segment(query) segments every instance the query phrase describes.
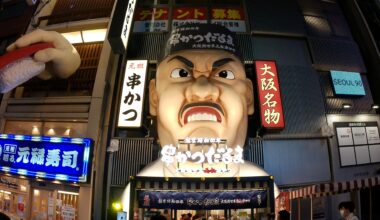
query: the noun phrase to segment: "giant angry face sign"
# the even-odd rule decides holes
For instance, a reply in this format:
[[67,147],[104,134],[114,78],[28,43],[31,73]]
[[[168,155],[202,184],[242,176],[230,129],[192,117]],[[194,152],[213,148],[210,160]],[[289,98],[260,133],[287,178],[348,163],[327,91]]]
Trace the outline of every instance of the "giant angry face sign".
[[226,139],[228,146],[233,147],[238,145],[243,146],[245,141],[247,128],[247,118],[249,114],[253,114],[253,90],[251,81],[247,79],[244,67],[240,59],[238,49],[233,34],[223,27],[214,25],[199,25],[185,26],[174,31],[168,41],[164,58],[158,66],[155,80],[150,81],[150,114],[157,116],[158,132],[161,145],[177,144],[179,139],[183,139],[187,137],[219,138]]

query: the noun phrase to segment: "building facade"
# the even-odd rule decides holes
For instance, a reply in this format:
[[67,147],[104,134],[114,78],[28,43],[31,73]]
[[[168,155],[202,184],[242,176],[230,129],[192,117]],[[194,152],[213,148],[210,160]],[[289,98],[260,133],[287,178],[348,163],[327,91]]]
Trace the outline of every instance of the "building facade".
[[[337,207],[340,201],[351,200],[355,202],[358,214],[364,219],[377,219],[380,215],[373,205],[378,203],[379,188],[376,181],[370,184],[368,179],[379,175],[380,147],[378,127],[380,120],[377,108],[379,103],[379,69],[380,63],[376,33],[363,1],[305,0],[217,0],[198,1],[180,0],[137,0],[134,10],[131,31],[126,50],[121,53],[106,40],[86,43],[83,38],[85,30],[108,29],[108,37],[114,29],[122,28],[125,12],[129,10],[127,1],[42,1],[30,6],[24,1],[9,1],[2,3],[7,13],[0,17],[0,27],[11,26],[6,33],[0,32],[1,50],[27,30],[37,27],[62,33],[80,32],[81,43],[73,43],[82,58],[82,65],[71,78],[46,81],[33,79],[4,95],[0,107],[2,133],[24,135],[40,135],[79,138],[91,138],[94,142],[90,180],[86,183],[54,182],[50,180],[1,174],[0,195],[4,202],[0,206],[0,210],[15,216],[38,216],[42,219],[60,219],[63,205],[74,207],[75,219],[106,219],[114,203],[119,202],[127,184],[147,165],[159,158],[161,147],[157,137],[156,120],[149,113],[149,99],[147,94],[142,101],[141,124],[138,128],[117,127],[126,65],[128,60],[147,60],[147,67],[144,93],[148,94],[148,82],[155,77],[159,57],[167,36],[173,28],[188,22],[221,24],[235,32],[240,45],[247,76],[253,81],[255,100],[255,114],[250,116],[246,144],[244,148],[244,158],[261,166],[272,176],[282,192],[291,194],[307,187],[328,184],[332,186],[330,193],[290,196],[289,209],[293,219],[337,219],[339,214]],[[259,89],[261,85],[257,78],[256,61],[275,61],[281,93],[284,124],[283,129],[270,129],[263,126]],[[361,186],[348,184],[344,191],[333,186],[355,180],[359,181]],[[372,11],[376,15],[379,6],[373,1]],[[17,207],[19,203],[25,206],[23,215]],[[21,8],[29,13],[18,14]],[[52,206],[55,214],[51,214]]]

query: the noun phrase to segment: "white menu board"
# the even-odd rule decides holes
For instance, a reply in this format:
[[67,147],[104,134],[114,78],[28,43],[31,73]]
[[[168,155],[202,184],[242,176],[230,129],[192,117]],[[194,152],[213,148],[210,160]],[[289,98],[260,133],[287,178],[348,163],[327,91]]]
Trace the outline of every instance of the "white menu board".
[[367,140],[366,131],[365,127],[353,127],[351,128],[352,130],[354,142],[354,145],[362,145],[367,144]]
[[370,144],[376,144],[380,143],[379,133],[377,125],[375,128],[375,126],[371,127],[373,126],[369,127],[366,127],[366,131],[369,145]]
[[337,135],[339,146],[349,146],[353,145],[353,141],[351,129],[350,127],[340,127],[342,128],[337,128]]

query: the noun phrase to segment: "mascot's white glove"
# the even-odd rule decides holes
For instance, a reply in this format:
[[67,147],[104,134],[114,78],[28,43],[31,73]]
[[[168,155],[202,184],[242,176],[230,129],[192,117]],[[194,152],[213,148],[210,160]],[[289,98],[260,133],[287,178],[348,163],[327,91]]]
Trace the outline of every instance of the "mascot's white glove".
[[[75,48],[59,33],[52,31],[46,31],[38,29],[21,37],[7,48],[8,54],[5,54],[3,57],[15,54],[19,55],[28,50],[28,47],[37,43],[51,43],[52,47],[40,50],[36,52],[31,56],[26,56],[16,60],[14,60],[0,69],[0,92],[3,93],[7,92],[28,80],[36,75],[43,79],[48,79],[53,76],[57,76],[61,78],[66,78],[73,74],[77,70],[80,65],[81,60],[79,55]],[[0,57],[0,62],[1,64],[2,57]]]

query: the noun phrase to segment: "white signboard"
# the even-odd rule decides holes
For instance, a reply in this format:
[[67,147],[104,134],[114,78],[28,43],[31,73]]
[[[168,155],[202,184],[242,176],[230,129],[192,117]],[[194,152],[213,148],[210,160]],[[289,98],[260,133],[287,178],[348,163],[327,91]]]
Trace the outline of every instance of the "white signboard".
[[355,152],[354,147],[342,147],[338,150],[340,150],[340,154],[341,164],[343,166],[356,165],[356,163]]
[[74,208],[70,206],[65,205],[63,206],[62,207],[61,212],[61,216],[62,216],[64,220],[71,220],[75,219],[75,208]]
[[380,162],[380,145],[370,145],[369,147],[371,158],[371,162],[374,163]]
[[352,131],[354,140],[354,144],[357,145],[362,145],[367,144],[367,139],[365,127],[352,127]]
[[136,4],[137,0],[129,0],[125,16],[122,30],[121,34],[121,38],[124,46],[125,51],[127,47],[127,44],[130,32],[131,32],[132,22]]
[[122,94],[121,96],[118,123],[118,127],[141,127],[142,115],[143,103],[144,99],[145,83],[147,67],[147,60],[131,60],[127,62],[126,69],[123,84]]
[[371,144],[376,144],[380,143],[380,141],[378,127],[376,126],[372,127],[373,126],[369,127],[366,127],[367,135],[368,139],[368,143]]
[[351,129],[350,127],[340,127],[338,128],[337,129],[337,135],[339,146],[348,146],[353,145],[353,141]]
[[370,163],[370,158],[369,149],[367,145],[362,145],[364,146],[356,146],[355,149],[357,164],[366,164]]

